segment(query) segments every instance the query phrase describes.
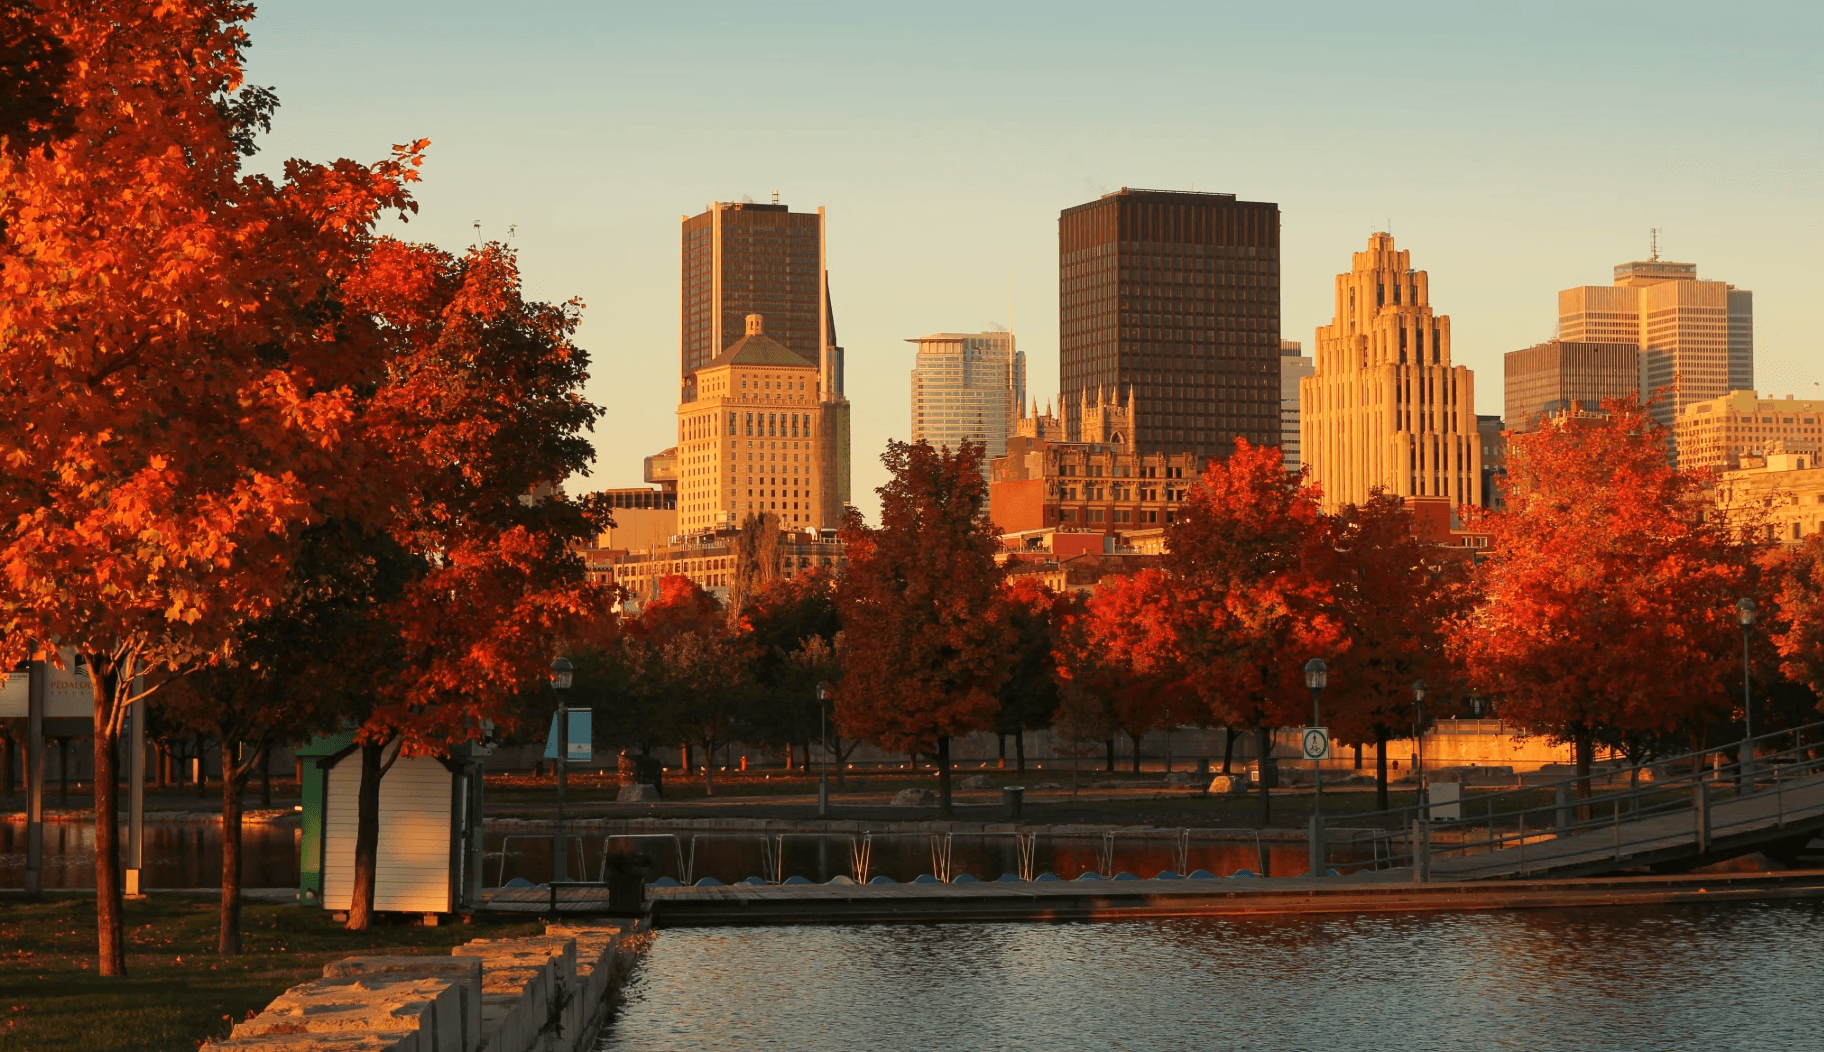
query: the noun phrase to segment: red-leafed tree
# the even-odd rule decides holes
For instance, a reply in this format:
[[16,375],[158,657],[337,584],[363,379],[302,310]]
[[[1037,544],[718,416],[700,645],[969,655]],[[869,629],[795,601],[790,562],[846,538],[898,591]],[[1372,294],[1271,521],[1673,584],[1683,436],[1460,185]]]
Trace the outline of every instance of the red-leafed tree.
[[[1116,733],[1125,734],[1133,744],[1132,770],[1140,771],[1140,743],[1147,733],[1172,726],[1195,700],[1185,687],[1185,677],[1165,615],[1172,603],[1172,583],[1160,570],[1148,569],[1134,575],[1106,578],[1065,624],[1058,647],[1070,721],[1079,734],[1098,727],[1110,741]],[[1108,765],[1113,769],[1112,750]]]
[[1778,588],[1776,629],[1771,638],[1779,654],[1781,671],[1791,682],[1803,684],[1820,697],[1824,697],[1824,533],[1814,533],[1794,550],[1782,554],[1776,565],[1775,582]]
[[[1326,534],[1315,489],[1305,484],[1304,475],[1287,473],[1278,447],[1257,447],[1238,437],[1235,452],[1226,460],[1212,460],[1167,530],[1167,568],[1173,576],[1176,601],[1169,606],[1176,651],[1188,675],[1188,685],[1211,709],[1211,722],[1254,729],[1260,757],[1270,756],[1272,729],[1288,723],[1302,723],[1308,697],[1302,685],[1301,667],[1312,656],[1335,656],[1348,642],[1333,611],[1331,587],[1321,572]],[[1264,777],[1259,790],[1259,822],[1270,820],[1270,799]]]
[[1504,510],[1481,518],[1491,537],[1491,554],[1477,574],[1482,603],[1454,631],[1453,650],[1470,681],[1496,699],[1503,718],[1535,734],[1572,745],[1581,795],[1589,795],[1589,768],[1598,746],[1617,748],[1637,764],[1674,735],[1702,736],[1706,727],[1729,721],[1733,710],[1729,683],[1741,674],[1740,640],[1733,605],[1744,594],[1766,601],[1754,571],[1756,544],[1711,509],[1703,473],[1676,472],[1667,462],[1666,433],[1634,398],[1604,401],[1605,421],[1548,426],[1510,440]]
[[894,441],[881,457],[892,477],[881,489],[881,523],[873,529],[852,514],[843,527],[850,563],[838,589],[838,609],[845,629],[844,676],[837,690],[836,718],[844,736],[866,738],[887,749],[934,751],[937,757],[943,815],[951,815],[950,738],[992,728],[997,692],[1006,675],[1012,633],[994,615],[1001,574],[994,560],[998,536],[984,514],[986,487],[981,471],[982,445],[966,440],[956,452]]
[[1034,577],[1023,576],[1010,579],[997,594],[998,610],[994,616],[1008,627],[1013,639],[1009,674],[997,692],[998,706],[993,723],[997,735],[1015,737],[1016,770],[1025,771],[1024,733],[1051,727],[1061,701],[1056,654],[1064,621],[1074,613],[1073,595],[1055,593]]
[[584,473],[594,451],[584,434],[602,411],[582,398],[588,356],[572,342],[581,304],[548,304],[523,298],[514,254],[497,244],[479,246],[460,257],[426,246],[382,240],[369,252],[364,269],[345,285],[351,305],[382,320],[387,338],[387,378],[373,394],[361,421],[379,485],[353,506],[382,525],[420,564],[421,570],[382,614],[398,633],[399,659],[354,712],[361,763],[353,897],[347,924],[356,930],[371,923],[381,780],[400,755],[439,755],[480,738],[489,723],[509,728],[529,715],[528,697],[545,689],[551,662],[566,642],[590,634],[592,622],[609,617],[615,588],[590,583],[572,545],[594,534],[602,514],[592,503],[568,500],[557,487],[567,476]]
[[1323,575],[1331,590],[1334,611],[1349,643],[1330,664],[1329,685],[1322,698],[1325,719],[1332,727],[1335,742],[1371,744],[1375,747],[1377,808],[1388,808],[1386,743],[1413,730],[1416,716],[1412,688],[1415,680],[1426,679],[1434,697],[1441,697],[1453,678],[1445,645],[1445,628],[1469,609],[1468,564],[1460,555],[1417,536],[1413,515],[1401,499],[1376,489],[1363,505],[1348,505],[1327,520],[1329,537],[1323,552]]
[[89,669],[94,698],[95,828],[99,972],[124,974],[115,753],[127,707],[167,678],[220,657],[241,622],[264,615],[284,594],[295,533],[366,481],[351,468],[347,429],[361,391],[380,380],[377,336],[360,312],[348,313],[337,289],[364,252],[380,211],[409,209],[416,147],[378,165],[290,163],[283,181],[243,175],[239,164],[273,109],[271,94],[242,84],[250,5],[232,0],[166,4],[46,0],[24,12],[70,59],[52,89],[54,107],[28,119],[31,134],[0,153],[0,511],[1,619],[6,623],[0,661],[74,646]]

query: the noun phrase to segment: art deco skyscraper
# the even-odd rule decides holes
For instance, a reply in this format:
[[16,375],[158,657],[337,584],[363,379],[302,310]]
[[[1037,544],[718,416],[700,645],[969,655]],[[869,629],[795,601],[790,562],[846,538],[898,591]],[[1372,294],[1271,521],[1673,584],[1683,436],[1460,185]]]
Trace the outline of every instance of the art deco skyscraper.
[[1472,375],[1466,367],[1451,365],[1449,318],[1435,314],[1428,300],[1428,275],[1410,268],[1408,251],[1396,251],[1392,235],[1380,231],[1370,236],[1366,251],[1353,254],[1351,272],[1336,276],[1334,321],[1316,331],[1316,374],[1301,381],[1302,457],[1322,491],[1327,509],[1365,501],[1376,485],[1398,496],[1446,496],[1458,504],[1482,505],[1481,454]]
[[1194,452],[1199,459],[1228,455],[1238,434],[1259,445],[1278,444],[1280,427],[1279,210],[1274,203],[1236,201],[1235,195],[1124,189],[1060,214],[1060,384],[1066,431],[1077,433],[1081,406],[1113,399],[1132,409],[1135,448],[1141,452]]

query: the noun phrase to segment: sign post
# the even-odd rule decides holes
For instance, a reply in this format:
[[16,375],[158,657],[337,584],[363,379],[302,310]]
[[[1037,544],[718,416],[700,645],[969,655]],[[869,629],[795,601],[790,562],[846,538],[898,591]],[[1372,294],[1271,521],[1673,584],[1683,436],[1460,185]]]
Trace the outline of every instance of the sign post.
[[[129,827],[125,861],[125,895],[130,898],[143,897],[143,833],[145,794],[145,768],[147,705],[142,697],[128,709],[129,730],[128,759],[129,797]],[[139,697],[144,691],[143,677],[134,677],[132,685],[134,696]]]
[[1308,840],[1308,874],[1313,877],[1323,876],[1328,868],[1324,825],[1321,809],[1321,762],[1329,758],[1331,744],[1327,728],[1314,726],[1300,729],[1300,749],[1303,757],[1312,761],[1314,773],[1314,809],[1309,821]]

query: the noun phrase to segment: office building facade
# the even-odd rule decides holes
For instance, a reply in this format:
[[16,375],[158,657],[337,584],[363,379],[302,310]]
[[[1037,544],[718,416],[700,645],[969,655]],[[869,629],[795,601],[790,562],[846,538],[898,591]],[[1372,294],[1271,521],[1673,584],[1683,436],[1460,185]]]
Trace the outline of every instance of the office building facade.
[[1652,259],[1616,265],[1613,285],[1570,288],[1559,293],[1559,340],[1578,343],[1628,343],[1640,351],[1638,387],[1644,400],[1658,399],[1653,408],[1655,418],[1670,429],[1689,405],[1722,397],[1734,390],[1754,389],[1752,293],[1718,281],[1699,280],[1695,264]]
[[814,213],[793,213],[785,205],[744,202],[713,202],[700,214],[682,219],[681,377],[707,365],[746,334],[744,320],[749,313],[766,317],[769,337],[809,361],[818,362],[823,355],[829,311],[825,273],[825,215],[821,207]]
[[916,365],[911,375],[911,439],[954,450],[966,439],[987,447],[981,470],[988,477],[988,458],[1004,455],[1026,395],[1026,361],[1011,332],[984,332],[975,334],[938,333],[910,340],[918,346]]
[[1555,339],[1527,348],[1504,354],[1504,419],[1515,432],[1533,431],[1541,417],[1567,411],[1574,402],[1587,409],[1598,409],[1603,399],[1622,398],[1639,391],[1640,351],[1633,342],[1605,343],[1574,342]]
[[1678,419],[1676,432],[1681,470],[1705,469],[1734,470],[1747,458],[1766,457],[1772,449],[1824,441],[1824,400],[1800,400],[1791,396],[1781,399],[1759,397],[1753,390],[1742,390],[1714,399],[1685,406]]
[[1353,253],[1351,272],[1336,276],[1334,321],[1316,331],[1315,374],[1301,381],[1302,457],[1329,510],[1366,501],[1376,486],[1396,496],[1445,497],[1458,504],[1483,504],[1481,444],[1471,370],[1451,363],[1449,317],[1435,314],[1428,300],[1428,273],[1410,268],[1409,251],[1398,250],[1390,233],[1371,234],[1366,251]]
[[1313,375],[1315,371],[1314,359],[1302,355],[1302,344],[1297,341],[1282,340],[1280,360],[1280,444],[1286,470],[1294,472],[1300,470],[1300,384],[1303,378]]
[[1229,454],[1238,435],[1263,446],[1278,443],[1280,430],[1279,358],[1279,209],[1272,203],[1238,201],[1234,195],[1123,189],[1059,214],[1061,411],[1072,414],[1097,392],[1119,392],[1136,406],[1134,443],[1142,452],[1191,452],[1200,461]]

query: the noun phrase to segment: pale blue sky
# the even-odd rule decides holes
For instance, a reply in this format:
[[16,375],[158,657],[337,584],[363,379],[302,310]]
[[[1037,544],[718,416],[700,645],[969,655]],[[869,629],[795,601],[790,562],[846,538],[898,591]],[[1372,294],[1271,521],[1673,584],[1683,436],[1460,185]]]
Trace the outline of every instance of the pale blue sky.
[[433,140],[410,236],[454,248],[513,229],[531,295],[588,301],[581,342],[596,358],[591,393],[610,413],[597,432],[598,468],[572,490],[639,484],[641,457],[673,444],[678,342],[678,219],[714,200],[780,198],[797,211],[828,207],[831,282],[855,415],[855,501],[871,515],[885,440],[907,437],[911,336],[991,327],[1012,318],[1040,398],[1057,387],[1056,213],[1121,186],[1230,192],[1282,208],[1282,335],[1306,343],[1330,315],[1333,278],[1373,228],[1387,225],[1429,277],[1434,308],[1451,316],[1456,360],[1475,369],[1479,410],[1501,411],[1501,353],[1552,336],[1559,288],[1608,282],[1612,265],[1646,255],[1649,227],[1660,227],[1661,254],[1755,293],[1758,386],[1767,394],[1817,394],[1824,372],[1818,317],[1824,282],[1824,4],[1192,4],[428,3],[266,2],[252,26],[251,81],[276,87],[283,105],[257,164],[275,170],[285,157],[380,159],[396,141]]

